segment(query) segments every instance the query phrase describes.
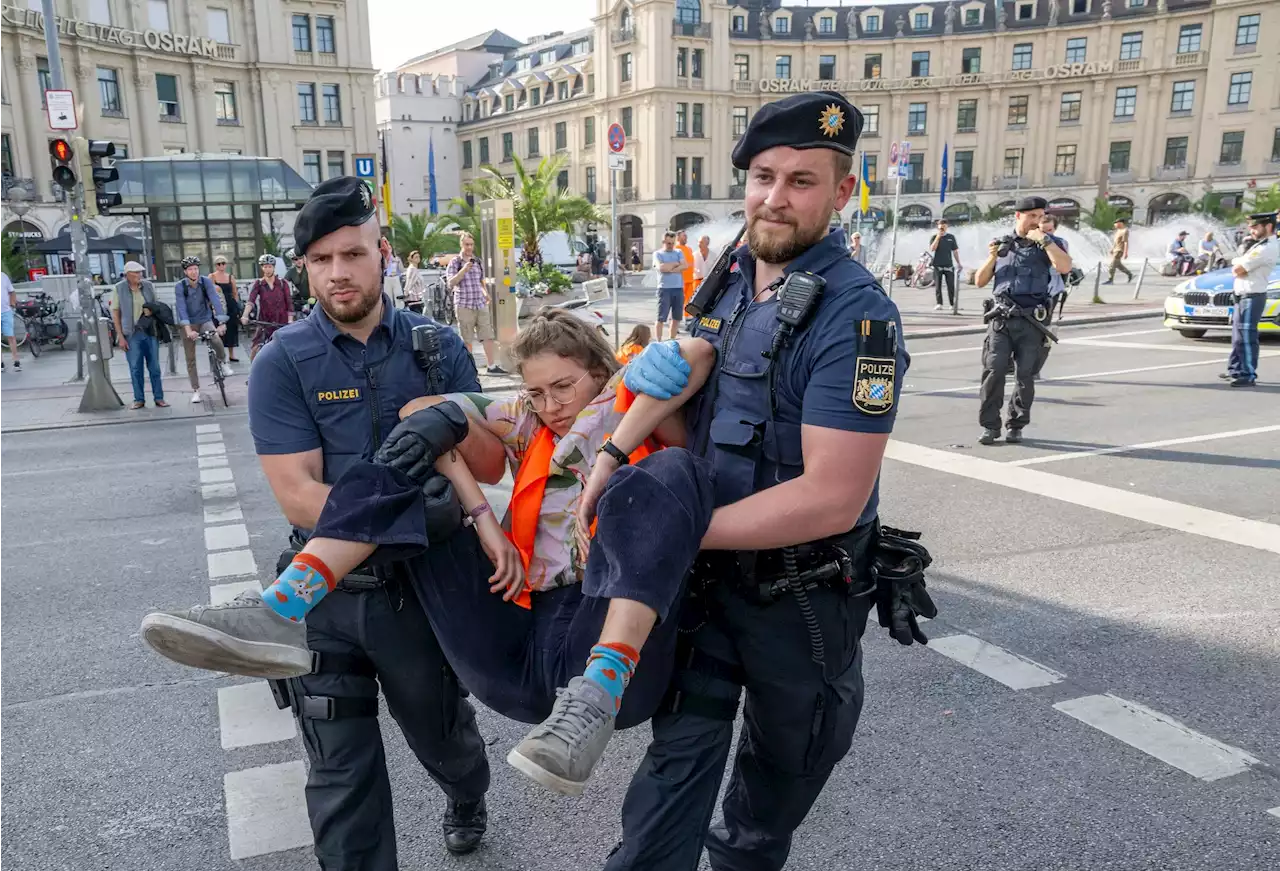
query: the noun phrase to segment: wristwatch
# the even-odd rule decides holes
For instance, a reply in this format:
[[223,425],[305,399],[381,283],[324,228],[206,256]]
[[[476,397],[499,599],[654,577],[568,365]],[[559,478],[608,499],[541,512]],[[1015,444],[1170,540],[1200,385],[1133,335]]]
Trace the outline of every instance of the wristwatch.
[[619,448],[610,440],[606,440],[602,445],[598,453],[606,453],[616,460],[621,465],[625,465],[630,462],[629,455],[624,452]]

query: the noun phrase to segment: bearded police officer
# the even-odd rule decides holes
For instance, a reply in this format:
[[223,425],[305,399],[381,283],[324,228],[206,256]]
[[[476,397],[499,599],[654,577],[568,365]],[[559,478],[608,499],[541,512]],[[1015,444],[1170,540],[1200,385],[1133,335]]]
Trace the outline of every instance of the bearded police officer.
[[1008,408],[1006,441],[1013,443],[1021,441],[1023,428],[1030,422],[1030,410],[1034,397],[1034,377],[1048,333],[1052,293],[1058,274],[1070,272],[1072,263],[1062,240],[1039,229],[1047,202],[1042,197],[1028,196],[1016,202],[1014,233],[990,242],[988,257],[976,273],[975,284],[984,288],[994,276],[996,282],[992,297],[984,303],[988,330],[984,345],[979,422],[984,430],[978,442],[990,446],[1001,436],[1001,414],[1007,373],[1012,364],[1016,386]]
[[[901,643],[923,642],[914,617],[936,613],[923,587],[922,570],[896,575],[886,567],[878,591],[872,566],[881,537],[877,519],[879,471],[908,361],[898,311],[866,269],[850,257],[843,230],[827,228],[831,215],[845,206],[855,185],[849,169],[864,118],[841,94],[822,92],[793,96],[760,108],[733,153],[733,165],[746,173],[747,243],[712,268],[690,307],[698,316],[692,333],[716,346],[718,362],[688,412],[689,446],[714,464],[716,507],[682,612],[688,639],[664,709],[652,719],[653,741],[623,804],[623,840],[606,864],[608,870],[694,871],[705,843],[713,870],[783,868],[793,836],[851,742],[862,704],[861,638],[873,600]],[[689,370],[674,343],[653,343],[628,366],[626,385],[637,392],[665,399],[685,386]],[[732,741],[733,725],[743,686],[747,687],[743,734],[723,806],[723,822],[707,833]],[[927,562],[927,552],[914,551],[917,570]]]
[[[306,618],[304,651],[301,626],[272,611],[255,592],[223,605],[149,614],[143,623],[143,638],[162,654],[189,665],[271,677],[298,675],[282,689],[273,681],[278,703],[294,708],[311,764],[305,792],[317,856],[324,871],[396,871],[397,855],[390,786],[377,716],[379,686],[411,749],[449,798],[444,819],[445,845],[453,853],[469,852],[478,845],[486,826],[485,796],[491,775],[473,713],[404,574],[421,569],[416,563],[378,562],[341,579]],[[456,334],[417,314],[397,309],[381,291],[384,258],[370,190],[363,181],[344,176],[320,183],[295,219],[295,247],[319,304],[306,319],[279,329],[255,359],[248,400],[251,431],[265,476],[294,532],[291,543],[296,550],[315,526],[334,481],[357,459],[370,458],[397,425],[400,407],[419,396],[480,389],[475,365]],[[501,451],[467,437],[457,447],[481,481],[496,482],[503,474]],[[462,521],[452,493],[424,495],[424,513],[443,506],[443,516]],[[261,659],[265,649],[281,658],[269,668],[248,665]],[[287,550],[281,564],[288,566],[295,553]],[[395,559],[380,549],[374,558]],[[455,446],[446,440],[437,453]]]
[[1254,387],[1256,383],[1259,348],[1259,322],[1266,303],[1270,279],[1280,253],[1280,243],[1275,236],[1276,212],[1253,215],[1249,217],[1249,238],[1242,246],[1242,253],[1232,261],[1233,287],[1235,302],[1232,330],[1232,347],[1225,379],[1234,387]]

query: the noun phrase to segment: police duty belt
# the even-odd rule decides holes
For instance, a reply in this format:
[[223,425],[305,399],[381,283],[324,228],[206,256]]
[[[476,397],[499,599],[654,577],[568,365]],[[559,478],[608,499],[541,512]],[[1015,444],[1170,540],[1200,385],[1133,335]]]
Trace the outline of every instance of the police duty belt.
[[1010,303],[999,303],[984,313],[983,322],[988,323],[998,320],[997,329],[1003,329],[1003,322],[1011,318],[1022,318],[1028,322],[1047,338],[1055,343],[1059,342],[1058,336],[1042,322],[1047,318],[1048,312],[1047,308],[1041,304],[1033,309],[1029,309]]

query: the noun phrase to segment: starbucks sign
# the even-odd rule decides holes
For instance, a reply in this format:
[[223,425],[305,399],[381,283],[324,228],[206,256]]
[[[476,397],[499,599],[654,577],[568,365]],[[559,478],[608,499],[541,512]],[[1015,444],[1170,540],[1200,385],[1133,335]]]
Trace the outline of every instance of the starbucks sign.
[[[55,17],[55,30],[59,35],[102,44],[144,48],[160,53],[211,58],[234,59],[232,46],[221,46],[214,39],[147,29],[140,31],[60,17]],[[44,16],[40,11],[4,5],[0,9],[0,19],[7,25],[43,33],[45,29]]]

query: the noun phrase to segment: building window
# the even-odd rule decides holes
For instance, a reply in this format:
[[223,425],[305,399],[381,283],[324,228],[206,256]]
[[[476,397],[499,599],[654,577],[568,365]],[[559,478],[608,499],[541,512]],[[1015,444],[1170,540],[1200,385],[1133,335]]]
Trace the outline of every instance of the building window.
[[633,135],[632,131],[633,113],[632,107],[623,107],[620,112],[619,123],[627,137],[631,137]]
[[927,51],[917,51],[912,53],[911,60],[911,77],[925,77],[929,76],[930,62],[930,53]]
[[1190,113],[1193,109],[1195,90],[1195,81],[1180,81],[1174,83],[1170,111],[1174,113]]
[[538,65],[549,65],[555,63],[556,59],[556,49],[548,49],[540,52],[538,56]]
[[1012,70],[1018,70],[1030,69],[1032,67],[1033,51],[1033,45],[1028,43],[1017,44],[1013,47],[1012,64]]
[[586,167],[585,174],[586,181],[585,188],[586,196],[590,199],[595,199],[597,192],[597,188],[596,167]]
[[1086,14],[1089,10],[1090,0],[1071,0],[1071,14],[1078,15]]
[[230,22],[228,10],[223,8],[209,7],[207,11],[207,20],[209,36],[219,43],[228,45],[232,42],[230,34]]
[[1021,176],[1022,172],[1023,148],[1006,148],[1003,163],[1003,176],[1006,178],[1016,178]]
[[568,99],[569,95],[569,82],[566,80],[562,80],[557,83],[557,99],[562,100]]
[[927,130],[927,103],[909,103],[908,120],[908,134],[913,135],[924,135]]
[[155,77],[157,97],[159,108],[159,116],[161,120],[172,121],[177,121],[181,119],[180,104],[178,98],[177,76],[157,73]]
[[112,22],[110,13],[109,0],[89,0],[88,20],[93,23],[105,25],[110,25]]
[[913,17],[913,22],[912,29],[921,31],[929,29],[930,25],[930,17],[929,13],[921,12],[916,12]]
[[688,103],[678,102],[676,105],[675,119],[676,131],[676,136],[688,136],[687,125]]
[[511,162],[513,154],[513,134],[509,132],[502,134],[502,158],[503,162]]
[[1185,167],[1187,162],[1188,136],[1167,138],[1163,166],[1168,167]]
[[336,54],[335,23],[333,16],[316,16],[316,36],[317,50],[321,53]]
[[1272,162],[1280,162],[1280,127],[1276,127],[1273,133],[1273,142],[1270,160]]
[[310,52],[312,48],[310,21],[309,15],[295,13],[292,17],[292,38],[294,51],[305,52]]
[[593,117],[588,117],[584,119],[583,134],[584,145],[589,146],[594,144],[595,138],[595,126]]
[[704,104],[698,103],[694,103],[692,109],[692,136],[701,138],[704,134]]
[[567,122],[557,122],[554,127],[555,149],[558,151],[563,151],[567,149]]
[[1227,103],[1232,106],[1248,105],[1251,97],[1252,72],[1246,71],[1231,74]]
[[1199,51],[1201,47],[1203,29],[1201,24],[1184,25],[1180,28],[1179,33],[1177,52],[1181,54],[1191,53]]
[[966,48],[962,50],[962,72],[965,74],[977,74],[981,72],[981,48]]
[[513,94],[508,93],[504,97],[503,105],[504,111],[510,112],[515,110],[515,98]]
[[214,88],[215,112],[216,119],[219,123],[232,124],[238,123],[238,112],[236,100],[235,87],[233,83],[224,81],[214,81]]
[[976,130],[977,107],[978,103],[977,99],[958,100],[957,107],[957,133],[973,132]]
[[473,167],[472,158],[472,141],[465,141],[461,143],[462,149],[462,169],[469,169]]
[[0,172],[5,177],[11,177],[16,175],[11,143],[10,134],[5,133],[0,136]]
[[791,55],[778,55],[775,59],[775,78],[780,79],[790,79],[791,67]]
[[148,22],[150,29],[166,32],[170,31],[169,5],[167,0],[148,0],[147,6],[148,14]]
[[676,21],[682,24],[697,24],[701,23],[701,5],[700,0],[676,0],[676,12],[675,10]]
[[699,48],[694,50],[692,54],[691,74],[693,78],[703,78],[703,72],[705,51]]
[[688,49],[680,46],[677,50],[677,68],[676,73],[678,77],[682,78],[688,76]]
[[863,135],[879,135],[880,107],[877,105],[863,107],[864,123]]
[[1241,163],[1245,133],[1242,131],[1223,132],[1218,163],[1226,165],[1234,165]]
[[329,151],[327,154],[327,163],[326,172],[328,178],[337,178],[345,175],[345,156],[344,152],[338,151]]
[[1087,50],[1087,37],[1075,37],[1067,40],[1066,45],[1064,62],[1073,64],[1086,62]]
[[953,178],[958,179],[971,179],[973,174],[973,158],[974,152],[971,150],[961,150],[954,153],[954,161]]
[[340,98],[340,87],[336,84],[323,84],[322,89],[322,95],[324,123],[328,125],[342,125],[342,114]]
[[865,32],[874,33],[880,32],[881,28],[881,16],[877,14],[873,14],[865,16]]
[[683,157],[677,157],[675,169],[675,183],[678,188],[685,188],[687,181],[688,158]]
[[906,178],[914,180],[924,180],[924,159],[925,155],[921,152],[913,152],[908,156],[907,167],[907,174]]
[[1110,144],[1109,157],[1108,162],[1110,171],[1120,173],[1128,172],[1130,169],[1131,141],[1117,141]]
[[835,31],[834,22],[835,24],[834,18],[830,16],[824,16],[819,19],[819,33],[827,35],[833,34]]
[[1147,0],[1127,0],[1126,6],[1131,9],[1136,8],[1143,8],[1146,4]]
[[302,174],[305,180],[314,185],[318,185],[321,181],[321,153],[318,151],[303,151],[302,156]]
[[836,77],[836,55],[821,55],[819,59],[819,66],[818,75],[819,79],[830,80]]
[[122,106],[119,82],[118,71],[114,69],[97,67],[97,78],[99,86],[102,113],[118,115],[122,113]]
[[1036,4],[1033,2],[1020,2],[1017,7],[1016,14],[1018,20],[1033,20],[1035,13],[1035,8]]
[[620,65],[620,82],[630,82],[632,78],[632,53],[623,53],[620,57],[619,63]]
[[299,121],[303,124],[317,124],[315,84],[309,83],[298,83],[297,90],[299,113]]
[[982,17],[982,9],[971,8],[964,11],[964,26],[968,27],[981,25]]
[[37,57],[36,61],[38,84],[38,88],[40,92],[41,107],[45,108],[45,99],[44,92],[52,88],[52,79],[47,58],[43,57]]
[[775,19],[773,28],[775,33],[780,34],[787,34],[791,31],[789,30],[790,18],[783,16]]
[[1054,173],[1057,175],[1073,175],[1076,170],[1077,145],[1073,144],[1066,145],[1058,145],[1056,149]]
[[871,54],[864,57],[864,79],[878,79],[881,77],[882,65],[882,55],[878,54]]
[[1140,59],[1142,52],[1143,35],[1140,31],[1122,34],[1119,59],[1122,60],[1131,60]]
[[1260,25],[1260,14],[1249,14],[1238,17],[1235,45],[1239,47],[1255,47],[1258,41]]
[[734,15],[732,19],[732,31],[735,33],[745,33],[746,29],[746,16],[742,15]]
[[739,138],[745,134],[748,124],[748,107],[734,107],[732,110],[732,134],[735,139]]
[[1009,126],[1023,126],[1028,123],[1029,105],[1029,97],[1025,95],[1011,97],[1009,102],[1007,122]]
[[1079,122],[1081,118],[1082,98],[1082,92],[1068,92],[1061,95],[1060,104],[1060,122]]
[[1137,86],[1132,86],[1117,88],[1115,97],[1114,118],[1132,118],[1136,112]]
[[878,178],[878,155],[865,155],[866,161],[866,169],[864,181],[869,184],[874,184]]
[[734,72],[736,81],[750,81],[750,59],[748,55],[744,54],[736,54],[734,57]]
[[541,105],[541,99],[542,95],[541,88],[537,87],[527,89],[526,93],[528,94],[530,105],[534,107]]
[[527,153],[529,157],[536,157],[540,155],[539,128],[527,128]]
[[485,165],[490,163],[490,158],[489,141],[487,137],[484,137],[479,140],[478,151],[478,157],[480,165]]

